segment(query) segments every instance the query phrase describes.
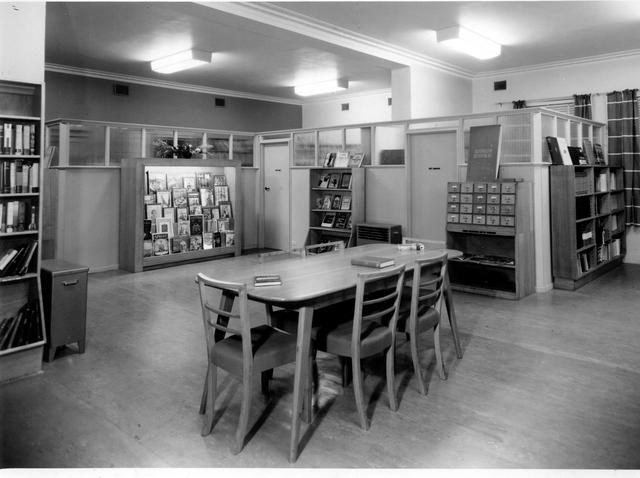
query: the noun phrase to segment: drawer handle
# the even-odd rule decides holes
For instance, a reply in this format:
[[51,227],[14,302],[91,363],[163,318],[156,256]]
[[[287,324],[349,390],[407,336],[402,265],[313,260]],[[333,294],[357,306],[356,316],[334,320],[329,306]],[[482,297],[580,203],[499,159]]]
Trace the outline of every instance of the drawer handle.
[[62,282],[63,286],[71,286],[76,285],[79,283],[79,279],[75,279],[77,280],[69,281],[64,281]]

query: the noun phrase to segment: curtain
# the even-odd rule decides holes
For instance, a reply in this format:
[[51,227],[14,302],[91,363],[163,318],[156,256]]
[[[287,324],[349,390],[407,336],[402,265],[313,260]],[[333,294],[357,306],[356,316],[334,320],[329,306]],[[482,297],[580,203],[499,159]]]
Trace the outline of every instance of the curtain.
[[626,221],[627,225],[640,226],[640,120],[638,116],[638,89],[633,90],[615,91],[607,94],[608,130],[608,153],[609,163],[613,165],[622,165],[624,169],[624,178]]
[[591,94],[583,94],[579,95],[573,95],[574,101],[574,115],[577,116],[588,119],[592,119],[591,104]]
[[514,109],[523,109],[527,107],[526,102],[526,100],[517,100],[512,102],[513,108]]

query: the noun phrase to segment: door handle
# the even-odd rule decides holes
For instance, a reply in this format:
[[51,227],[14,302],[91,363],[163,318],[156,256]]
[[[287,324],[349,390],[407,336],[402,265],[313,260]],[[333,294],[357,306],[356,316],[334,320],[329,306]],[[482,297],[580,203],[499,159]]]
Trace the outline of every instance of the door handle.
[[268,186],[265,186],[264,189],[265,191],[269,191],[272,189]]
[[429,167],[428,170],[439,170],[442,168],[438,167]]

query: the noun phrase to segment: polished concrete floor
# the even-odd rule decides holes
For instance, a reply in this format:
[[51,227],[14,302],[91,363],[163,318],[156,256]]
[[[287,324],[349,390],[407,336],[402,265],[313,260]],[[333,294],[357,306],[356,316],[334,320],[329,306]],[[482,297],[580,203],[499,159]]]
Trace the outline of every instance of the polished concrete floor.
[[[443,345],[449,380],[441,381],[429,366],[427,397],[417,393],[405,343],[399,342],[397,372],[400,407],[396,413],[389,411],[380,360],[366,363],[365,394],[372,428],[365,432],[359,427],[352,388],[340,388],[338,362],[329,356],[320,356],[320,387],[314,421],[305,431],[299,459],[294,465],[287,462],[291,415],[292,366],[276,370],[271,401],[266,402],[257,391],[251,415],[252,434],[240,456],[229,453],[239,411],[239,386],[227,376],[221,378],[220,417],[211,436],[200,437],[202,418],[198,410],[206,364],[197,291],[193,279],[196,272],[215,268],[215,262],[181,266],[137,274],[113,272],[90,275],[86,353],[77,355],[72,347],[60,350],[55,361],[44,364],[42,374],[0,386],[1,466],[40,468],[93,467],[285,467],[326,468],[551,468],[640,469],[640,265],[625,265],[575,292],[555,290],[513,301],[460,293],[454,294],[465,357],[456,359],[448,325],[443,326]],[[257,321],[265,320],[262,307],[254,306]],[[424,363],[432,363],[431,351],[423,356]]]

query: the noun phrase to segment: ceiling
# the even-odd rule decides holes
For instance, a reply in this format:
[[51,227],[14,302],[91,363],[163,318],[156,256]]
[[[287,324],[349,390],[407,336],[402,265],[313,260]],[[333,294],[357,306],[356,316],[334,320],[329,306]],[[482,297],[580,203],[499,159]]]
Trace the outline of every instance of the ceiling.
[[[45,61],[48,70],[162,85],[168,82],[223,94],[296,103],[303,101],[293,93],[293,85],[331,78],[347,78],[350,83],[349,94],[391,88],[391,70],[409,65],[434,67],[467,78],[552,64],[561,64],[587,58],[640,54],[640,1],[603,1],[495,2],[491,1],[403,2],[278,2],[274,3],[212,2],[75,2],[47,2]],[[450,51],[435,41],[435,31],[458,23],[502,44],[502,55],[491,60],[478,60]],[[153,59],[193,47],[214,51],[212,64],[168,75],[152,72],[148,64]]]

